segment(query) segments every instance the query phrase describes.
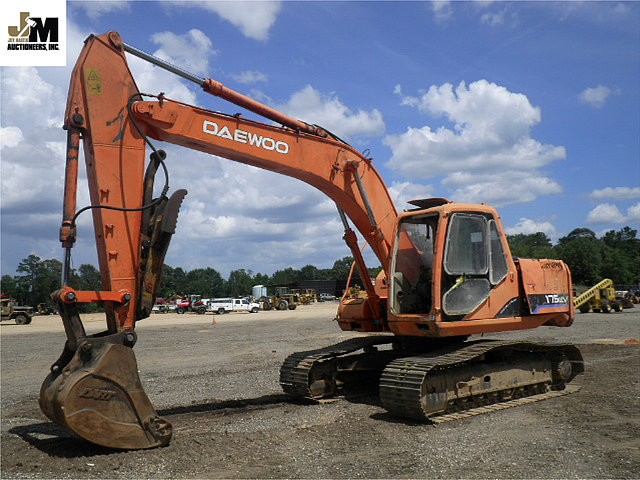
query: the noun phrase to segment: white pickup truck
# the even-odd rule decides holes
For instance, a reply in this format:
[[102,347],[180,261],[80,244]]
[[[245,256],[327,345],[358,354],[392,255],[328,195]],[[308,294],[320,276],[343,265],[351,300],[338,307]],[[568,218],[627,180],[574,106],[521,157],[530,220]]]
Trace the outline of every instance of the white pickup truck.
[[257,303],[252,303],[245,299],[221,298],[208,300],[206,301],[207,307],[207,311],[220,314],[238,311],[244,311],[252,313],[257,313],[261,306]]

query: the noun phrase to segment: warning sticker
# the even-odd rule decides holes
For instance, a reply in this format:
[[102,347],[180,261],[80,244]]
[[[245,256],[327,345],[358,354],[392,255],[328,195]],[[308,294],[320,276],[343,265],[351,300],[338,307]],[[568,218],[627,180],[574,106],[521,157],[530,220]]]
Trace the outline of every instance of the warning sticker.
[[86,67],[85,70],[85,76],[87,85],[88,93],[95,95],[102,95],[102,86],[100,72],[99,68],[94,68]]

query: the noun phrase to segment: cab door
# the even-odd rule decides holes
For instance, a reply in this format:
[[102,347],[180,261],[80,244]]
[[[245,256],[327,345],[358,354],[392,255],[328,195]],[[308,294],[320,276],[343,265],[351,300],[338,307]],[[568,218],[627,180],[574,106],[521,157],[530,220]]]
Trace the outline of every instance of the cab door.
[[448,226],[443,263],[442,295],[442,308],[445,315],[451,320],[460,319],[474,311],[488,299],[492,289],[504,279],[508,272],[508,264],[495,219],[488,213],[458,212],[451,215]]

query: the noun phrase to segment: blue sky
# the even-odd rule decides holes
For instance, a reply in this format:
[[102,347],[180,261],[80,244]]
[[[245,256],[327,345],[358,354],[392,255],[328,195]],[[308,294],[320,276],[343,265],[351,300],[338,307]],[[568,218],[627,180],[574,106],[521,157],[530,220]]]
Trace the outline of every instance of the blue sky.
[[[622,2],[67,2],[68,67],[2,67],[1,119],[2,130],[1,274],[14,274],[19,261],[32,253],[44,258],[62,258],[57,236],[61,213],[65,134],[61,127],[70,72],[87,34],[117,30],[126,42],[203,77],[210,77],[300,119],[325,126],[360,150],[369,149],[400,210],[408,200],[433,196],[497,206],[508,234],[544,232],[554,241],[581,226],[599,233],[625,226],[640,227],[640,3]],[[167,144],[173,189],[189,189],[166,263],[187,268],[214,267],[225,276],[236,267],[269,274],[278,269],[312,264],[324,269],[348,253],[334,205],[319,192],[295,180]],[[215,110],[235,113],[239,108],[200,92],[197,87],[132,58],[129,63],[141,90],[166,95]],[[89,214],[79,221],[79,237],[72,264],[97,263]],[[86,185],[80,194],[79,207],[88,203]]]

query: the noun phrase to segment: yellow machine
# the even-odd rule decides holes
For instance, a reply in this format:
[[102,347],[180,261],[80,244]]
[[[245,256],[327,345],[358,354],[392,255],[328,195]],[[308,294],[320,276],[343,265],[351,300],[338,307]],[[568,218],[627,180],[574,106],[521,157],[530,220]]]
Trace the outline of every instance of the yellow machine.
[[270,310],[274,308],[281,310],[293,310],[297,308],[297,306],[303,304],[300,294],[289,290],[288,287],[276,287],[276,294],[272,296],[262,303],[264,310]]
[[621,311],[621,305],[617,302],[615,288],[611,279],[605,279],[600,282],[580,295],[574,298],[574,308],[578,308],[581,313],[587,313],[590,309],[595,313],[608,313],[612,310],[617,312]]

